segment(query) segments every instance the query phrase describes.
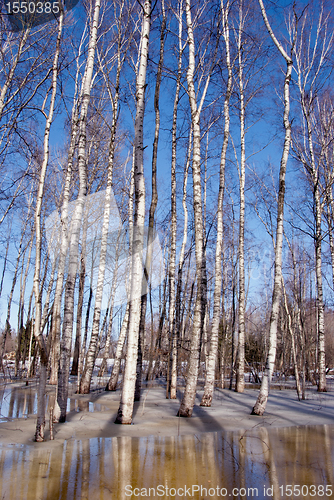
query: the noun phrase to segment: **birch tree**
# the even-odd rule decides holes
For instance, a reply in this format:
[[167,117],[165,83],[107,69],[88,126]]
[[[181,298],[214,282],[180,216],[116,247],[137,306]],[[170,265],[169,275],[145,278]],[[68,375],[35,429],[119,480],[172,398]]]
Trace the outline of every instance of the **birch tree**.
[[65,287],[64,316],[59,365],[57,400],[60,410],[59,422],[66,422],[66,413],[68,389],[68,384],[73,327],[74,295],[78,254],[78,249],[80,230],[86,195],[87,184],[86,165],[86,126],[88,109],[92,84],[93,71],[100,11],[100,0],[95,0],[89,42],[84,78],[82,85],[83,88],[78,129],[78,157],[79,189],[71,224],[71,233],[69,247],[69,269]]
[[[167,378],[166,398],[170,394],[170,399],[176,399],[177,371],[177,328],[176,324],[177,318],[175,298],[175,282],[176,260],[177,221],[176,200],[176,172],[177,150],[177,112],[180,95],[182,68],[183,41],[182,40],[182,21],[184,6],[182,0],[179,3],[179,8],[177,16],[178,24],[178,64],[176,85],[173,109],[172,132],[172,150],[171,173],[171,239],[169,257],[169,325],[171,364],[170,371],[170,377]],[[170,358],[167,362],[170,363]]]
[[328,73],[327,58],[333,46],[333,35],[329,28],[323,6],[321,7],[313,39],[311,35],[313,31],[312,21],[306,24],[310,14],[305,15],[301,24],[301,31],[295,49],[295,54],[297,77],[297,84],[299,93],[303,124],[302,143],[296,145],[298,157],[302,164],[306,174],[310,181],[313,196],[315,229],[314,233],[316,280],[317,286],[318,364],[319,375],[318,392],[326,392],[326,365],[325,361],[324,308],[322,273],[322,241],[323,237],[322,222],[324,200],[321,199],[321,158],[324,153],[317,155],[316,150],[320,148],[315,142],[314,128],[316,130],[315,115],[316,101],[319,90],[323,85]]
[[239,22],[237,38],[238,64],[238,78],[240,106],[240,156],[239,179],[240,204],[239,225],[239,247],[238,251],[239,271],[239,329],[238,344],[236,364],[236,384],[235,388],[236,392],[244,392],[245,344],[245,266],[244,243],[245,221],[245,165],[246,161],[245,142],[245,107],[244,70],[243,50],[242,43],[242,37],[244,29],[243,2],[241,1],[239,5]]
[[[105,81],[112,108],[112,118],[111,131],[108,156],[108,172],[107,183],[104,202],[104,208],[99,261],[99,267],[95,298],[95,303],[92,330],[90,342],[87,353],[85,366],[80,383],[80,394],[86,394],[90,392],[90,384],[97,352],[98,341],[100,325],[101,305],[102,301],[106,263],[108,243],[110,212],[112,206],[113,190],[112,191],[113,181],[114,161],[116,145],[116,141],[117,123],[119,108],[120,77],[122,68],[131,36],[124,42],[124,33],[122,28],[124,3],[122,3],[119,10],[117,24],[116,58],[117,64],[116,68],[115,89],[113,92],[109,75],[105,73],[103,62],[99,54],[100,65]],[[113,273],[117,274],[117,269],[115,268]],[[116,286],[116,281],[114,281],[114,289]]]
[[204,392],[201,402],[201,406],[211,406],[215,380],[215,375],[218,347],[218,340],[220,320],[221,298],[222,276],[222,257],[223,235],[223,203],[225,184],[225,170],[230,129],[230,117],[229,110],[232,87],[232,65],[230,53],[230,35],[229,18],[230,4],[229,0],[224,4],[223,0],[221,2],[221,15],[222,31],[225,44],[226,66],[228,75],[224,103],[224,130],[223,143],[220,161],[219,184],[219,188],[217,210],[217,230],[215,260],[215,279],[214,292],[213,315],[209,354],[208,356]]
[[200,101],[198,104],[195,88],[195,42],[190,0],[186,0],[186,19],[188,39],[188,50],[187,89],[191,113],[191,117],[193,134],[193,154],[192,158],[193,190],[193,197],[195,237],[196,277],[197,285],[197,289],[189,357],[188,362],[186,387],[182,401],[177,415],[180,417],[191,417],[195,401],[198,375],[200,351],[200,341],[203,329],[204,320],[206,305],[206,268],[204,248],[201,173],[201,141],[200,118],[202,109],[210,81],[213,63],[210,66]]
[[36,199],[35,216],[36,248],[35,267],[33,285],[35,300],[35,313],[34,334],[39,346],[41,358],[38,393],[38,399],[37,420],[35,436],[35,441],[44,441],[45,412],[45,391],[47,375],[48,359],[47,347],[41,326],[42,306],[42,288],[40,284],[41,258],[42,234],[41,214],[46,172],[49,159],[49,151],[50,131],[53,118],[57,90],[58,68],[58,64],[63,25],[63,10],[62,8],[58,22],[58,32],[52,70],[52,83],[50,88],[51,94],[49,109],[45,125],[43,151],[43,162],[41,166],[40,175]]
[[275,35],[269,22],[263,2],[263,0],[259,0],[262,16],[266,27],[271,38],[277,49],[286,62],[286,69],[284,83],[284,110],[283,121],[285,133],[284,145],[280,164],[276,230],[275,253],[274,281],[269,332],[269,346],[265,369],[262,380],[260,392],[252,411],[253,415],[263,415],[265,410],[269,394],[270,385],[275,363],[277,339],[277,328],[282,289],[282,255],[283,233],[284,208],[285,188],[285,180],[286,170],[291,142],[291,124],[289,120],[290,102],[290,84],[293,64],[292,55],[294,47],[296,34],[296,26],[294,25],[293,35],[291,45],[291,54],[289,56]]
[[151,0],[145,0],[142,10],[142,22],[140,48],[140,60],[136,83],[136,107],[134,153],[134,171],[135,205],[132,254],[131,283],[130,296],[131,304],[130,311],[126,361],[121,399],[115,423],[122,424],[131,424],[133,408],[136,378],[136,372],[141,306],[142,274],[142,263],[145,214],[145,190],[143,160],[143,127],[145,103],[146,74],[148,58],[149,39],[151,23]]
[[[154,99],[155,121],[155,127],[152,160],[152,194],[151,203],[149,211],[149,219],[147,241],[147,249],[144,270],[144,286],[148,286],[150,281],[152,258],[154,234],[155,214],[158,201],[157,178],[157,162],[160,127],[160,105],[159,100],[163,66],[164,62],[164,53],[166,22],[166,16],[164,0],[161,1],[162,15],[160,38],[160,44],[159,59],[157,71]],[[142,296],[141,303],[141,313],[138,350],[136,386],[135,397],[135,401],[140,401],[142,369],[142,342],[144,338],[147,301],[147,294],[146,289]]]

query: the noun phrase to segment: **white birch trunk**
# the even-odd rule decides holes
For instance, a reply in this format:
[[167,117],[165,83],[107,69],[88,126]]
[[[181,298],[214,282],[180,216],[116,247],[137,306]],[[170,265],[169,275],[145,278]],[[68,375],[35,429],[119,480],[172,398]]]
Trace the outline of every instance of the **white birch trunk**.
[[262,0],[258,0],[260,5],[263,18],[268,31],[273,41],[287,63],[284,85],[284,115],[283,120],[285,131],[285,137],[280,166],[276,233],[275,258],[274,283],[273,291],[269,333],[269,348],[264,372],[262,380],[260,392],[251,414],[259,415],[263,415],[266,407],[276,356],[277,328],[282,289],[282,255],[283,233],[284,207],[285,185],[285,176],[291,141],[291,125],[289,121],[290,99],[289,86],[291,78],[292,66],[292,61],[276,38],[270,26]]
[[121,399],[115,423],[124,424],[131,424],[134,400],[136,377],[136,371],[141,303],[142,277],[142,265],[143,245],[145,214],[145,189],[143,159],[143,126],[145,102],[146,73],[148,57],[148,52],[151,18],[151,0],[145,0],[143,11],[143,16],[141,36],[141,44],[140,61],[136,85],[136,101],[137,99],[135,126],[134,167],[135,207],[133,235],[132,267],[130,296],[131,304],[126,360]]
[[190,165],[190,161],[192,149],[192,128],[190,128],[189,135],[187,156],[184,174],[183,183],[183,188],[182,205],[184,214],[183,235],[178,266],[177,290],[176,295],[176,329],[177,339],[179,344],[181,343],[183,328],[183,324],[184,318],[182,312],[181,303],[181,299],[183,284],[183,269],[185,258],[185,250],[187,242],[188,220],[187,195],[187,189],[188,173]]
[[[10,87],[14,77],[16,69],[21,57],[23,50],[28,38],[30,32],[29,28],[22,33],[22,37],[19,43],[17,52],[14,60],[7,77],[0,92],[0,117],[1,119],[4,109],[5,105],[5,101],[6,95]],[[12,94],[11,99],[12,100],[14,96]]]
[[[51,366],[51,371],[49,383],[56,386],[58,382],[58,368],[60,349],[61,317],[61,303],[65,271],[66,255],[68,250],[69,238],[68,208],[70,197],[70,186],[72,175],[74,156],[79,124],[79,102],[82,98],[83,86],[81,88],[79,97],[77,97],[78,82],[80,66],[77,63],[77,69],[75,83],[74,102],[73,100],[71,123],[71,139],[67,159],[67,167],[64,185],[60,219],[61,229],[60,239],[61,238],[59,257],[59,262],[57,270],[57,279],[53,305],[52,320],[52,329],[51,333],[52,341]],[[79,49],[78,60],[81,56],[83,41],[82,37]],[[58,413],[58,408],[54,414],[55,418]]]
[[[333,36],[328,41],[325,36],[320,46],[320,33],[324,25],[326,27],[326,21],[323,17],[321,11],[317,27],[317,36],[312,49],[309,45],[309,39],[305,45],[302,38],[299,45],[295,50],[298,81],[298,86],[303,117],[306,125],[306,138],[302,146],[308,150],[306,154],[303,151],[300,156],[305,170],[311,181],[314,207],[315,231],[314,239],[315,243],[315,261],[316,275],[317,297],[316,302],[317,306],[318,350],[318,368],[319,372],[318,387],[318,392],[326,392],[325,334],[324,333],[324,308],[322,274],[322,218],[323,204],[321,199],[320,186],[320,166],[316,161],[314,140],[313,137],[313,125],[312,116],[315,96],[318,92],[317,83],[317,78],[324,66],[327,56],[332,46]],[[314,77],[310,80],[310,71],[314,70]]]
[[[97,282],[92,330],[90,344],[87,353],[85,366],[80,383],[80,394],[88,394],[90,391],[90,384],[97,352],[98,341],[100,328],[100,323],[101,307],[103,295],[103,287],[105,274],[106,260],[108,244],[109,225],[110,217],[110,210],[113,193],[112,186],[114,163],[116,132],[118,111],[119,87],[120,72],[121,68],[120,61],[119,46],[118,49],[118,62],[116,81],[116,92],[113,101],[113,116],[109,149],[107,187],[106,187],[104,212],[102,229],[98,277]],[[118,274],[115,266],[114,275]],[[113,279],[113,286],[116,287],[116,283]]]
[[218,348],[218,340],[220,319],[221,301],[222,272],[221,265],[223,238],[223,203],[225,183],[225,175],[226,157],[228,144],[230,124],[229,105],[232,87],[232,67],[230,57],[229,30],[228,15],[231,4],[228,0],[225,7],[223,0],[221,2],[221,8],[223,23],[223,34],[225,42],[226,62],[228,77],[224,103],[224,133],[223,144],[221,154],[219,187],[217,211],[217,229],[215,259],[215,281],[214,292],[213,315],[209,354],[207,359],[207,363],[204,393],[200,405],[209,407],[211,406],[214,388],[216,367]]
[[197,286],[197,290],[193,321],[190,351],[188,361],[187,380],[184,395],[178,412],[178,416],[183,417],[191,417],[195,401],[198,375],[201,331],[203,327],[204,315],[203,307],[205,288],[204,277],[205,265],[203,253],[203,230],[202,207],[201,182],[201,154],[200,111],[197,106],[194,82],[195,66],[195,47],[191,11],[190,0],[186,0],[186,13],[188,37],[189,59],[187,74],[188,94],[191,111],[193,134],[193,157],[192,161],[193,183],[193,195],[195,235],[196,272]]
[[44,135],[43,152],[43,156],[36,200],[35,215],[36,249],[34,278],[33,279],[33,287],[35,299],[35,315],[34,334],[39,346],[41,359],[40,368],[40,376],[38,392],[38,400],[37,419],[35,437],[35,441],[44,441],[45,413],[45,391],[47,375],[48,355],[45,340],[42,333],[41,323],[42,311],[42,288],[40,284],[41,257],[42,235],[41,213],[46,173],[49,157],[49,142],[51,125],[53,120],[53,116],[57,90],[58,68],[58,64],[63,24],[63,11],[62,9],[58,22],[58,33],[52,71],[52,87],[49,111],[46,121]]
[[300,383],[298,366],[297,359],[297,355],[295,341],[295,336],[292,327],[292,320],[290,312],[288,306],[287,296],[284,282],[284,278],[282,277],[283,296],[284,300],[284,306],[288,321],[288,329],[291,339],[292,351],[294,368],[297,394],[299,402],[302,398],[302,393]]
[[95,0],[85,73],[83,84],[82,101],[81,106],[79,123],[78,160],[79,182],[79,189],[71,226],[71,234],[69,250],[69,269],[65,289],[64,322],[60,353],[57,400],[60,408],[60,422],[66,422],[66,413],[68,390],[68,384],[73,327],[74,299],[75,284],[77,267],[79,239],[81,224],[85,201],[86,193],[86,123],[91,90],[95,54],[97,39],[97,31],[99,22],[100,6],[100,0]]
[[105,390],[108,391],[116,391],[119,375],[121,364],[123,349],[125,341],[128,331],[128,323],[129,317],[130,305],[128,302],[126,309],[125,315],[123,320],[121,329],[118,340],[117,345],[115,356],[114,363],[111,375]]
[[177,375],[177,338],[175,302],[175,282],[176,260],[176,241],[177,223],[176,200],[176,150],[177,142],[176,138],[177,126],[177,111],[181,84],[182,68],[182,28],[183,2],[180,0],[178,17],[179,31],[178,35],[179,43],[178,69],[176,86],[173,110],[172,135],[172,151],[171,174],[171,234],[169,272],[169,329],[171,353],[171,366],[170,381],[167,379],[167,386],[166,397],[170,394],[170,399],[176,399]]
[[[155,217],[155,213],[158,201],[157,178],[157,162],[159,138],[160,126],[160,109],[159,102],[164,56],[165,31],[166,27],[166,17],[165,13],[164,0],[161,1],[163,15],[160,34],[160,53],[156,81],[154,100],[155,120],[155,129],[152,159],[152,196],[149,214],[149,222],[147,242],[147,250],[145,262],[145,267],[143,279],[147,288],[151,278],[152,255],[153,249],[153,236]],[[136,386],[135,397],[135,401],[139,401],[141,394],[142,364],[142,349],[145,333],[145,327],[147,303],[147,291],[142,295],[141,306],[141,318],[140,323],[138,353]]]
[[239,235],[239,248],[238,250],[239,256],[239,330],[236,366],[236,382],[235,391],[241,393],[244,391],[245,382],[244,378],[245,358],[245,276],[244,253],[244,239],[245,217],[245,165],[246,161],[245,156],[245,103],[243,75],[242,38],[243,27],[242,22],[243,13],[242,12],[242,2],[240,2],[239,11],[238,55],[239,71],[238,70],[240,103],[240,163],[239,180],[240,202]]

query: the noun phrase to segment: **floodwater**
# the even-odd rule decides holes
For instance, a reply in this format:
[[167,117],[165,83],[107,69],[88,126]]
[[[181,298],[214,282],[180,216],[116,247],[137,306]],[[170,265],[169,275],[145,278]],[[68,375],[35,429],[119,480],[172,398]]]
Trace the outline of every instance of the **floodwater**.
[[[30,415],[35,415],[37,412],[37,397],[36,384],[32,384],[31,386],[25,387],[8,387],[1,391],[0,396],[0,422],[5,422],[17,418],[26,418]],[[67,411],[82,411],[87,412],[104,411],[105,407],[101,404],[92,402],[88,400],[76,399],[72,397],[68,398],[67,407]],[[47,411],[49,412],[50,406],[54,407],[55,397],[55,389],[47,395]],[[72,394],[74,391],[72,387]]]
[[[69,499],[108,500],[132,498],[213,499],[221,498],[240,499],[305,499],[334,498],[334,425],[281,428],[261,428],[250,431],[218,432],[176,437],[159,437],[153,436],[142,438],[119,437],[83,439],[71,439],[60,443],[56,441],[37,444],[0,446],[0,498],[8,500]],[[25,416],[34,412],[36,404],[36,393],[34,388],[27,388],[13,394],[5,394],[2,399],[1,414],[6,419]],[[91,406],[87,403],[83,411],[100,411],[99,405]],[[22,403],[20,393],[27,395]]]
[[[159,498],[193,498],[198,499],[221,498],[245,499],[328,498],[334,498],[329,485],[333,485],[334,426],[315,426],[303,428],[265,429],[249,432],[208,433],[191,436],[160,438],[155,437],[141,438],[120,437],[116,438],[96,438],[84,440],[73,439],[51,447],[42,445],[34,446],[0,448],[0,498],[17,500],[56,499],[92,499]],[[293,488],[299,485],[300,495],[289,496],[289,484]]]

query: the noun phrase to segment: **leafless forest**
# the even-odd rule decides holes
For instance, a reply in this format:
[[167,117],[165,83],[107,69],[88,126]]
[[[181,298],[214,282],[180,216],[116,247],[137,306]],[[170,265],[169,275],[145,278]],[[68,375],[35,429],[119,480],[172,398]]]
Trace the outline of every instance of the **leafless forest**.
[[333,308],[334,269],[333,198],[334,109],[333,76],[334,15],[330,1],[206,0],[82,0],[71,10],[62,7],[53,21],[12,32],[4,9],[1,14],[0,115],[0,244],[1,366],[3,379],[39,379],[36,441],[44,441],[46,383],[57,386],[55,421],[65,422],[70,378],[80,394],[89,394],[93,377],[99,376],[109,392],[121,387],[117,424],[131,424],[134,401],[140,401],[142,381],[165,380],[167,398],[175,399],[179,384],[184,389],[178,416],[191,417],[199,382],[204,389],[201,406],[212,405],[214,386],[243,392],[247,381],[262,385],[252,413],[260,415],[264,413],[272,378],[291,382],[301,400],[310,384],[325,392],[334,363]]

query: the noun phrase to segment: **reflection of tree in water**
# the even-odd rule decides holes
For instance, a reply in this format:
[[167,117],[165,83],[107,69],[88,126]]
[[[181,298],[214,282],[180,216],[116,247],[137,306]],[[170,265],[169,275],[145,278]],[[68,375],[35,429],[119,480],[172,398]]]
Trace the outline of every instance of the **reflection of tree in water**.
[[77,401],[78,409],[79,411],[88,412],[89,412],[89,401],[87,400],[78,399]]
[[117,479],[115,482],[115,486],[117,483],[117,492],[125,492],[125,486],[134,484],[134,488],[136,482],[132,483],[133,476],[132,473],[132,461],[133,457],[132,448],[132,441],[130,437],[125,436],[123,437],[117,438],[118,452],[116,457],[114,453],[114,463],[117,464],[117,470],[118,472]]
[[[273,486],[273,500],[282,498],[278,486],[289,484],[312,485],[333,484],[334,430],[332,426],[273,429],[262,428],[258,431],[247,431],[212,433],[174,437],[151,436],[146,438],[116,437],[79,440],[71,439],[60,445],[49,448],[2,449],[0,456],[0,498],[14,498],[18,500],[27,500],[39,498],[80,499],[84,498],[115,499],[124,500],[127,484],[134,488],[155,488],[159,485],[178,488],[200,485],[204,488],[226,488],[229,495],[233,488],[258,488],[258,499],[264,499],[263,484],[267,488]],[[193,498],[207,498],[211,495],[196,493]],[[233,498],[253,498],[252,494]]]
[[8,413],[6,412],[5,405],[2,409],[2,416],[10,418],[20,418],[26,415],[34,414],[37,406],[37,393],[35,387],[28,390],[24,390],[15,388],[12,388],[10,392],[10,398],[8,406]]
[[266,462],[266,466],[268,470],[269,480],[269,484],[272,488],[272,495],[274,500],[278,500],[281,498],[279,488],[280,484],[278,480],[277,471],[275,460],[275,455],[272,447],[271,446],[267,428],[260,428],[260,436],[262,441],[263,455]]

